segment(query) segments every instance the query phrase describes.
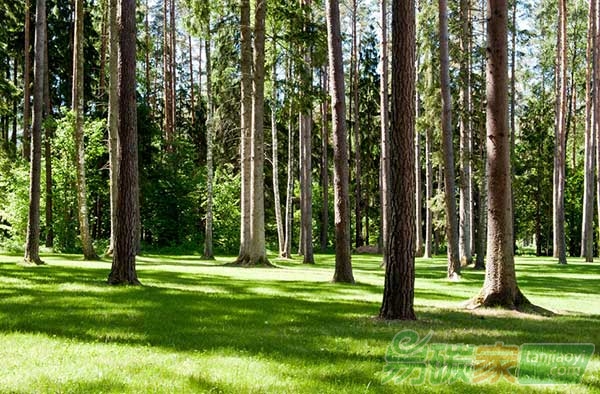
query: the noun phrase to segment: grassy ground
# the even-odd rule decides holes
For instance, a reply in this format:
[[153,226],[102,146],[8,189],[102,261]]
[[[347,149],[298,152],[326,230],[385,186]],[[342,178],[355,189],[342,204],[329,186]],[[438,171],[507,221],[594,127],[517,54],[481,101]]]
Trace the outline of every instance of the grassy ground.
[[386,349],[397,332],[409,328],[424,336],[432,329],[431,343],[477,345],[578,342],[593,343],[600,352],[600,265],[572,262],[562,267],[549,260],[522,257],[516,262],[520,287],[532,302],[560,314],[551,318],[499,311],[465,311],[460,304],[477,293],[482,284],[483,274],[466,268],[461,282],[446,282],[444,259],[418,260],[415,301],[418,322],[383,322],[375,319],[381,302],[383,273],[379,266],[380,258],[373,256],[353,256],[356,285],[332,284],[333,256],[320,255],[315,266],[306,266],[297,261],[276,261],[280,269],[223,267],[232,257],[206,263],[193,256],[145,256],[138,259],[138,273],[144,287],[110,287],[104,284],[111,262],[81,262],[79,256],[45,255],[46,267],[18,267],[21,256],[0,255],[0,392],[96,392],[216,392],[239,393],[262,392],[284,393],[399,392],[600,392],[600,357],[594,355],[580,385],[527,386],[505,382],[474,384],[459,381],[451,384],[409,386],[406,382],[383,384]]

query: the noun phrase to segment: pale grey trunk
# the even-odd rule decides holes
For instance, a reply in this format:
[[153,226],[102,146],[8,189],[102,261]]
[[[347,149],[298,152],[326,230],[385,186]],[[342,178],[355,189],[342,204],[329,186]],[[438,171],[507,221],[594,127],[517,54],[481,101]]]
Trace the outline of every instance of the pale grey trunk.
[[213,185],[214,172],[213,155],[214,126],[213,115],[212,80],[211,52],[210,29],[210,21],[208,21],[206,35],[205,55],[206,59],[206,82],[207,104],[207,111],[206,126],[207,132],[206,139],[207,149],[206,154],[207,184],[206,209],[205,232],[203,259],[214,259],[213,242],[213,198],[214,200]]
[[85,260],[94,260],[98,258],[93,247],[89,226],[86,182],[85,165],[84,130],[84,102],[83,89],[84,75],[83,40],[84,36],[83,31],[83,19],[84,15],[83,0],[75,0],[75,28],[74,39],[73,62],[72,105],[72,109],[74,116],[74,139],[75,143],[77,192],[79,228],[83,252]]
[[[284,253],[284,230],[282,217],[279,184],[278,138],[276,113],[277,101],[277,62],[274,60],[272,67],[272,85],[271,124],[272,150],[273,191],[274,195],[275,212],[278,241],[278,253],[279,257],[283,257]],[[275,41],[273,41],[273,48],[275,52],[276,46]]]
[[468,48],[469,24],[469,12],[470,4],[469,0],[461,0],[460,4],[461,18],[461,25],[460,46],[462,54],[460,67],[461,71],[461,79],[460,98],[462,109],[460,112],[460,151],[461,171],[460,182],[459,215],[460,219],[459,254],[462,265],[467,265],[472,262],[471,243],[471,158],[470,124],[469,120],[471,116],[467,111],[470,106],[469,78],[468,76],[470,68],[468,63],[470,62]]
[[389,128],[388,115],[389,111],[388,100],[388,52],[387,15],[388,9],[386,0],[381,0],[381,51],[380,66],[381,70],[380,87],[380,118],[381,140],[380,177],[381,211],[381,248],[384,254],[384,262],[389,226],[389,160]]
[[584,184],[581,245],[581,257],[585,258],[585,262],[593,262],[593,249],[594,239],[593,234],[594,230],[593,226],[594,212],[593,208],[594,202],[594,164],[596,146],[595,127],[594,129],[592,112],[593,108],[592,88],[591,84],[592,78],[594,42],[593,36],[595,29],[595,6],[596,0],[590,0],[589,4],[588,25],[588,32],[586,56],[586,79],[585,84],[586,88],[585,129],[584,160]]
[[448,38],[448,19],[447,4],[446,0],[439,0],[440,46],[440,80],[442,96],[442,144],[444,167],[446,219],[447,248],[448,260],[448,278],[453,278],[460,274],[460,261],[458,251],[458,225],[456,213],[454,161],[452,121],[452,108],[450,88],[449,65]]
[[117,221],[116,209],[118,190],[117,174],[118,170],[118,121],[119,107],[118,86],[118,47],[119,43],[117,17],[117,8],[118,0],[110,0],[109,7],[109,96],[108,123],[108,130],[109,136],[108,140],[109,152],[109,176],[110,180],[109,184],[111,221],[111,232],[109,248],[107,254],[112,254],[114,249],[115,236]]
[[359,38],[357,29],[358,9],[358,0],[353,0],[352,25],[352,95],[353,99],[350,106],[353,112],[353,128],[352,128],[354,140],[354,176],[355,220],[355,245],[357,249],[362,246],[364,242],[362,231],[362,215],[363,217],[362,209],[361,164],[361,154],[360,150],[361,142],[360,130],[359,95],[359,83],[360,63],[358,49],[358,44]]
[[23,127],[22,155],[25,160],[30,160],[30,138],[31,134],[30,127],[31,110],[30,101],[31,91],[30,93],[31,75],[31,56],[30,52],[31,46],[30,40],[31,30],[30,0],[26,0],[25,4],[24,39],[24,88]]
[[[321,153],[321,182],[322,194],[320,242],[321,252],[325,252],[328,245],[329,215],[329,162],[328,158],[329,138],[329,133],[327,117],[328,111],[328,105],[327,98],[324,98],[321,105],[321,121],[322,125],[321,136],[322,140]],[[326,67],[323,67],[321,74],[321,85],[323,93],[326,94],[327,90],[327,78]]]
[[[424,253],[424,247],[422,221],[422,205],[423,197],[422,188],[423,188],[421,176],[421,135],[420,130],[415,129],[414,152],[415,150],[415,185],[416,189],[415,196],[415,255],[420,258]],[[419,119],[420,113],[420,95],[418,89],[415,89],[416,93],[415,100],[415,119]],[[419,64],[418,45],[417,47],[417,62],[415,80],[415,84],[418,85],[419,75]]]

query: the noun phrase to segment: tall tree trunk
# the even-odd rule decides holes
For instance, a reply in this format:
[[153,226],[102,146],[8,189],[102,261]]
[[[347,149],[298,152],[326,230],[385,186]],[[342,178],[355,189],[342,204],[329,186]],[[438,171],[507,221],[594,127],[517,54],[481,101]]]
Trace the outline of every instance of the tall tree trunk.
[[414,149],[415,125],[415,11],[414,0],[403,1],[393,0],[392,12],[392,100],[390,145],[390,225],[385,265],[386,269],[383,300],[378,317],[388,320],[416,320],[413,305],[414,300],[415,260],[415,189],[414,168],[415,164]]
[[594,216],[594,181],[595,171],[594,164],[596,145],[595,129],[592,120],[593,101],[592,92],[592,81],[593,63],[594,39],[593,37],[595,29],[596,0],[590,0],[589,4],[588,23],[588,32],[586,56],[586,75],[585,86],[586,90],[585,111],[585,132],[584,155],[584,185],[583,202],[582,225],[581,252],[581,257],[585,258],[585,262],[593,262],[594,230],[594,226],[593,222]]
[[355,245],[357,249],[364,244],[362,224],[362,204],[361,171],[361,151],[360,122],[359,99],[359,78],[360,66],[358,48],[358,43],[359,39],[357,30],[358,8],[358,0],[353,0],[352,23],[352,88],[353,100],[351,104],[353,115],[354,156],[354,175],[355,181],[354,185],[355,199]]
[[448,21],[447,0],[439,0],[440,46],[440,78],[442,97],[442,145],[444,166],[446,222],[447,248],[448,260],[448,270],[447,274],[449,279],[456,279],[460,273],[460,263],[458,247],[458,225],[456,212],[454,162],[452,120],[452,108],[450,88],[449,65],[448,38]]
[[424,253],[423,257],[428,258],[432,258],[433,256],[432,252],[433,234],[433,212],[429,205],[431,200],[433,197],[433,168],[431,154],[432,156],[432,130],[428,127],[426,131],[425,151],[426,169],[426,192],[425,196],[426,206],[425,229],[425,236]]
[[[311,107],[308,103],[311,98],[304,92],[308,92],[312,86],[312,69],[310,51],[311,53],[311,46],[307,43],[302,46],[304,66],[300,76],[302,89],[302,107],[299,121],[300,163],[300,201],[301,223],[301,244],[300,248],[304,264],[314,264],[312,237],[312,124],[312,114]],[[311,4],[310,0],[301,0],[301,5],[304,11],[304,25],[303,30],[307,31],[311,16],[310,11]]]
[[554,231],[555,255],[558,259],[559,264],[566,264],[566,239],[564,223],[565,219],[564,195],[565,191],[566,129],[567,93],[567,36],[566,25],[567,17],[566,0],[559,0],[559,29],[560,35],[558,54],[558,90],[557,119],[555,151],[555,182],[554,186],[556,198],[554,215]]
[[[282,217],[279,184],[279,166],[278,143],[278,136],[276,110],[278,101],[277,100],[277,61],[275,56],[272,66],[271,76],[272,80],[272,90],[271,94],[272,98],[271,109],[271,126],[272,148],[272,161],[274,204],[278,241],[278,256],[283,258],[284,252],[284,226]],[[276,43],[273,39],[273,52],[276,56]],[[276,36],[275,28],[272,35]]]
[[108,277],[108,284],[129,284],[136,285],[140,284],[136,271],[136,257],[138,242],[139,204],[138,175],[137,121],[136,110],[136,0],[119,0],[119,17],[118,33],[119,39],[118,62],[119,131],[118,136],[119,146],[118,184],[118,194],[116,212],[118,218],[115,236],[115,246],[111,271]]
[[380,179],[381,209],[381,247],[384,254],[384,263],[387,249],[387,243],[389,228],[389,174],[390,170],[389,165],[389,129],[388,114],[389,110],[388,105],[388,53],[387,12],[388,14],[387,0],[381,0],[381,51],[380,66],[381,70],[380,87],[380,117],[381,139]]
[[210,21],[208,21],[206,31],[205,58],[206,56],[206,87],[207,97],[206,140],[207,149],[206,151],[207,185],[205,233],[204,251],[202,258],[210,260],[214,259],[213,240],[213,189],[214,167],[213,159],[214,137],[215,127],[213,119],[214,108],[213,108],[212,85],[212,66]]
[[97,93],[99,97],[103,98],[104,94],[106,90],[106,54],[108,46],[108,18],[107,16],[109,11],[108,2],[107,0],[102,0],[100,4],[102,16],[101,17],[101,41],[100,56],[99,79],[98,89]]
[[[30,160],[30,150],[31,140],[30,121],[31,115],[30,98],[31,94],[30,90],[31,82],[31,56],[30,51],[31,45],[30,41],[31,31],[31,25],[30,0],[25,0],[24,44],[24,96],[23,119],[23,139],[22,143],[23,147],[22,153],[25,160]],[[36,35],[37,33],[37,23],[36,25]],[[36,11],[37,9],[37,2],[36,3]]]
[[[292,119],[293,95],[290,95],[289,99],[290,105],[289,104],[288,129],[288,147],[287,152],[288,156],[287,165],[286,207],[285,208],[285,240],[283,258],[291,258],[292,239],[293,231],[293,202],[294,180],[294,162],[293,158],[294,152],[294,142]],[[288,63],[286,73],[286,79],[291,80],[292,76],[291,63],[291,59],[288,58]]]
[[508,13],[507,0],[489,0],[487,17],[488,23],[488,53],[486,78],[487,84],[487,140],[488,208],[488,220],[489,226],[487,240],[488,253],[484,285],[480,293],[471,302],[471,307],[486,306],[498,306],[512,309],[519,308],[528,302],[517,286],[514,263],[511,192],[510,147],[508,119],[508,98],[507,23]]
[[191,35],[188,34],[188,38],[189,60],[190,82],[191,108],[191,125],[193,129],[195,126],[195,97],[194,76],[193,57],[193,53],[192,40]]
[[34,66],[34,87],[33,110],[33,128],[31,134],[30,161],[30,176],[29,199],[28,222],[24,260],[28,263],[43,264],[39,256],[40,226],[41,160],[41,139],[43,119],[44,74],[46,59],[44,47],[46,38],[47,27],[46,20],[46,4],[45,0],[36,0],[36,7],[35,36],[34,51],[35,55]]
[[355,283],[352,271],[350,247],[350,222],[349,189],[348,180],[349,176],[346,119],[344,76],[340,26],[339,0],[326,0],[326,7],[327,31],[329,58],[329,64],[330,90],[332,106],[332,117],[334,160],[334,195],[336,255],[335,273],[333,278],[333,282],[342,282]]
[[247,255],[249,246],[251,229],[250,204],[251,172],[251,141],[252,105],[252,43],[250,23],[250,4],[249,0],[241,0],[240,7],[241,17],[240,21],[241,39],[241,56],[240,60],[241,76],[241,142],[240,146],[241,176],[241,215],[240,238],[240,250],[237,262],[242,262],[242,259]]
[[598,213],[598,217],[600,218],[600,47],[600,0],[590,0],[595,2],[595,25],[593,48],[593,85],[592,89],[593,93],[593,104],[592,115],[593,119],[592,126],[595,130],[596,142],[596,171],[598,175],[597,178],[597,195],[596,197]]
[[[53,223],[53,190],[52,186],[53,182],[52,171],[52,142],[55,130],[54,122],[46,122],[45,127],[45,133],[44,146],[45,150],[44,154],[45,160],[45,217],[46,233],[45,246],[49,248],[53,247],[54,236]],[[44,117],[52,115],[52,111],[50,98],[49,71],[48,60],[44,65]],[[44,44],[45,58],[48,59],[48,38],[46,34],[46,39]]]
[[[424,246],[422,220],[423,196],[422,190],[421,167],[421,134],[419,130],[415,130],[415,140],[414,144],[415,158],[415,233],[415,250],[416,256],[423,256],[424,252]],[[415,121],[419,118],[420,106],[420,95],[417,89],[415,100]],[[417,57],[416,76],[415,84],[416,86],[419,76],[418,70],[419,66],[418,54]]]
[[172,38],[174,27],[171,23],[171,3],[175,0],[165,0],[163,7],[164,29],[163,58],[164,84],[164,112],[165,144],[167,151],[171,151],[174,135],[173,100],[174,93],[173,90],[173,71],[172,66],[173,62],[172,57],[173,57]]
[[119,160],[118,159],[119,107],[118,82],[118,55],[119,37],[117,16],[118,6],[118,0],[109,0],[109,97],[108,124],[109,172],[109,176],[110,180],[109,185],[110,200],[111,224],[111,233],[109,246],[107,252],[108,255],[112,255],[114,250],[116,227],[118,219],[116,214],[116,210],[118,191],[118,179],[117,179]]
[[328,102],[326,97],[326,93],[328,88],[327,79],[328,79],[326,67],[323,67],[321,71],[321,86],[324,96],[321,106],[321,122],[322,120],[321,141],[322,145],[321,152],[321,180],[322,196],[321,217],[320,240],[320,246],[321,252],[325,252],[328,246],[329,216],[329,159],[328,155],[329,143],[328,110]]
[[145,98],[147,105],[150,105],[151,100],[150,99],[151,86],[150,73],[150,39],[149,18],[150,14],[149,1],[145,0],[145,12],[144,25],[145,35],[144,34],[145,43]]
[[84,127],[84,108],[83,85],[84,80],[83,27],[84,10],[83,5],[83,0],[75,0],[75,26],[73,56],[72,110],[74,115],[74,134],[76,163],[76,176],[79,226],[81,240],[84,258],[86,260],[97,260],[98,257],[93,247],[92,240],[90,233],[89,222],[85,168]]
[[460,223],[459,252],[460,260],[463,265],[471,264],[472,260],[471,243],[471,209],[472,204],[471,199],[471,135],[470,122],[471,114],[467,111],[470,107],[470,77],[469,79],[470,67],[469,39],[470,33],[469,25],[470,23],[469,18],[470,0],[461,0],[460,5],[461,28],[460,41],[460,46],[462,54],[460,65],[461,86],[460,87],[460,98],[462,110],[460,112],[460,157],[461,165],[459,211]]
[[264,188],[264,94],[265,38],[266,0],[258,0],[255,7],[253,82],[252,127],[251,166],[251,187],[250,191],[251,199],[250,209],[251,217],[251,229],[250,240],[247,258],[242,262],[246,265],[270,265],[266,255],[265,235]]

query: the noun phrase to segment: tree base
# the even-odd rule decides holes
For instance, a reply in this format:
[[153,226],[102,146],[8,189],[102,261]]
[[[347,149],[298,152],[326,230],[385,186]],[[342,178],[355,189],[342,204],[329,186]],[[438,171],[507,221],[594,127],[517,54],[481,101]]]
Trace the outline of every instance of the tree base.
[[136,278],[131,278],[127,279],[121,278],[116,278],[109,276],[108,281],[107,279],[107,284],[113,286],[125,285],[136,286],[140,286],[142,285],[140,281]]
[[554,316],[553,312],[544,308],[534,305],[521,292],[517,287],[517,291],[516,295],[512,296],[507,292],[500,293],[490,292],[486,292],[484,288],[477,296],[465,303],[465,307],[470,310],[473,310],[481,308],[497,308],[516,311],[529,314],[548,316]]
[[226,266],[230,266],[250,268],[254,267],[271,268],[278,268],[273,264],[265,257],[261,257],[257,259],[253,258],[248,255],[240,256],[232,263],[226,264]]
[[209,261],[214,261],[215,259],[214,255],[206,256],[208,255],[203,255],[199,258],[202,260]]
[[30,258],[32,257],[27,257],[23,259],[22,265],[27,266],[36,266],[45,265],[47,264],[38,257],[36,257]]
[[84,261],[99,261],[102,259],[98,255],[94,253],[95,254],[89,255],[84,255]]

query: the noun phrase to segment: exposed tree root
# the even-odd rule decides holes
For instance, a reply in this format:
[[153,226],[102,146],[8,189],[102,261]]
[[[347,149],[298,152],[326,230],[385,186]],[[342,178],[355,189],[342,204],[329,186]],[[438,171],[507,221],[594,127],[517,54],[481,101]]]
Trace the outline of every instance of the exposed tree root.
[[484,288],[476,297],[467,301],[464,305],[467,309],[472,310],[480,308],[498,308],[517,311],[523,313],[535,315],[550,316],[555,315],[554,312],[533,304],[523,295],[521,291],[517,287],[517,295],[511,296],[509,292],[497,293],[487,293]]
[[236,261],[224,265],[229,266],[249,268],[279,268],[273,264],[265,257],[261,257],[257,259],[253,259],[248,254],[243,256],[239,256]]

